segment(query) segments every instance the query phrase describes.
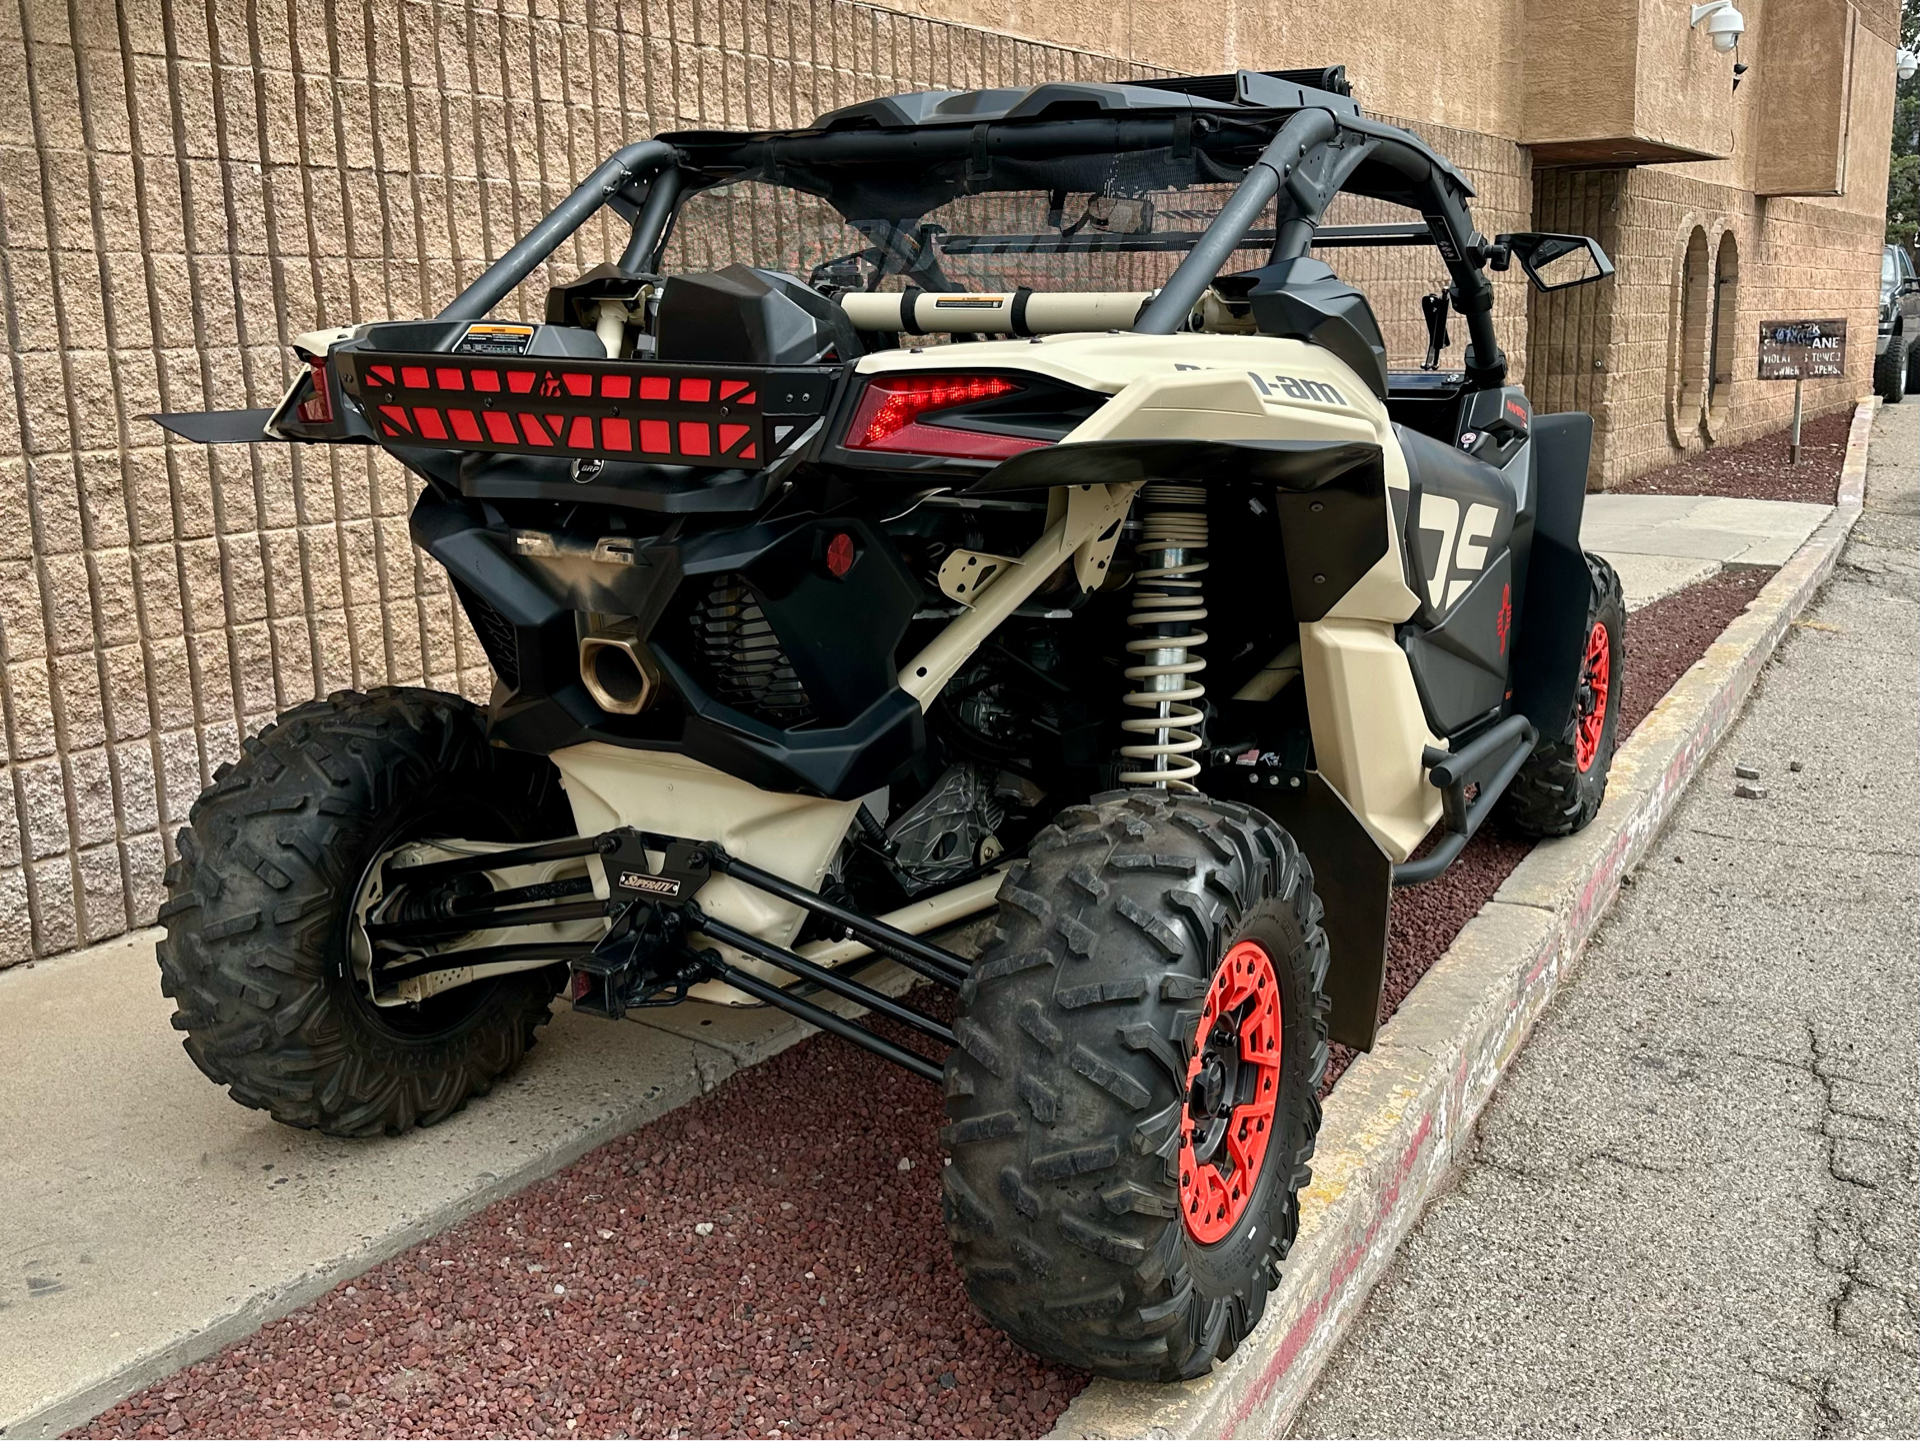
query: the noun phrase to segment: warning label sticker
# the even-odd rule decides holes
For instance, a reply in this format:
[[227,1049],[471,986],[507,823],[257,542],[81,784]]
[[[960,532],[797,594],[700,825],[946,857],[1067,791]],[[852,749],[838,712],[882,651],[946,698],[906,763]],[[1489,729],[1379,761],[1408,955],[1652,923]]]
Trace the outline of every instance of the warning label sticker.
[[495,355],[525,355],[530,347],[534,329],[532,325],[485,322],[470,325],[455,349],[455,353]]

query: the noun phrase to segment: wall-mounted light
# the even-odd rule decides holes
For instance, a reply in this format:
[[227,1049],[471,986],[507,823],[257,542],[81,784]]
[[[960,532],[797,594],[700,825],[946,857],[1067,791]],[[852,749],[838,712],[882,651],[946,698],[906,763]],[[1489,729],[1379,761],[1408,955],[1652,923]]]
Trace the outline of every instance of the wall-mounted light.
[[1916,73],[1920,73],[1920,57],[1913,50],[1902,48],[1896,52],[1896,65],[1898,79],[1903,82],[1912,79]]
[[1725,53],[1735,50],[1746,28],[1745,19],[1732,0],[1708,0],[1692,5],[1690,26],[1698,29],[1705,20],[1705,32],[1716,50]]

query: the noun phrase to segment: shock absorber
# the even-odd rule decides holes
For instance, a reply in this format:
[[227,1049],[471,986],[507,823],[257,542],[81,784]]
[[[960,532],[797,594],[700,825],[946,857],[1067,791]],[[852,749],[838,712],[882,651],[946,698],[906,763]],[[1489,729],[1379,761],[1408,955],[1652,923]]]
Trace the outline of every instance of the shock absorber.
[[1190,779],[1198,774],[1203,712],[1197,704],[1206,691],[1197,676],[1207,664],[1193,652],[1209,638],[1197,625],[1207,617],[1199,576],[1209,565],[1201,556],[1209,539],[1203,487],[1161,483],[1143,488],[1142,538],[1135,548],[1142,564],[1134,576],[1133,608],[1126,623],[1144,633],[1125,644],[1135,662],[1123,672],[1135,688],[1124,697],[1124,704],[1147,713],[1126,716],[1120,724],[1132,742],[1121,746],[1120,783],[1186,792],[1195,791]]

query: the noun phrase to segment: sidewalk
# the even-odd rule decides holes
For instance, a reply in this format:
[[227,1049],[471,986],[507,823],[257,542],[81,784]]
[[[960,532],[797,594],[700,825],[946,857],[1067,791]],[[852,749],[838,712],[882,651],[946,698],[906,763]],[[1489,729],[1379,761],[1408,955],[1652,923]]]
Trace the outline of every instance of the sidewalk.
[[[13,1157],[0,1305],[0,1435],[60,1428],[280,1315],[400,1249],[701,1092],[807,1033],[783,1017],[694,1006],[657,1014],[639,1031],[559,1013],[520,1073],[444,1125],[394,1140],[350,1144],[287,1129],[232,1103],[183,1057],[158,988],[149,933],[0,975],[0,1041],[14,1077],[0,1098],[0,1150]],[[1596,524],[1615,524],[1617,535],[1589,534],[1623,570],[1635,608],[1672,590],[1668,552],[1691,545],[1698,578],[1756,553],[1784,560],[1826,513],[1825,507],[1730,501],[1699,513],[1695,497],[1625,497],[1687,504],[1667,515],[1596,504]]]
[[[1769,667],[1747,713],[1723,743],[1482,1119],[1476,1149],[1451,1192],[1434,1201],[1294,1424],[1296,1436],[1556,1435],[1920,1435],[1914,1256],[1920,1245],[1916,1040],[1920,993],[1920,406],[1884,409],[1875,424],[1866,512],[1828,590]],[[1735,760],[1761,767],[1766,800],[1733,795]]]
[[207,1082],[181,1051],[146,932],[0,975],[0,1053],[7,1057],[7,1084],[0,1088],[0,1155],[5,1155],[4,1240],[0,1242],[0,1435],[55,1434],[138,1387],[237,1338],[471,1212],[686,1101],[810,1033],[798,1023],[770,1013],[697,1006],[621,1026],[559,1010],[515,1076],[441,1125],[379,1142],[344,1141],[281,1126]]
[[1833,507],[1806,503],[1679,495],[1597,494],[1588,496],[1581,536],[1585,547],[1607,557],[1621,577],[1630,610],[1638,608],[1708,578],[1728,566],[1780,566],[1825,519]]

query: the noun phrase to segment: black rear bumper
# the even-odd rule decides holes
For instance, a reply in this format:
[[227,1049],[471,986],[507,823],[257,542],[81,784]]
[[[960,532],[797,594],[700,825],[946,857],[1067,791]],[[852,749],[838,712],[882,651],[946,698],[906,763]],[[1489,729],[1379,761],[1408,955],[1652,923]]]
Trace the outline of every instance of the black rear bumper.
[[[428,490],[414,506],[413,539],[449,571],[499,678],[490,709],[491,737],[514,749],[542,754],[589,741],[686,754],[765,789],[852,799],[886,784],[920,755],[927,737],[920,704],[897,685],[896,654],[922,594],[889,542],[861,516],[804,514],[675,539],[638,537],[632,546],[595,554],[561,551],[488,524],[476,508]],[[812,715],[798,726],[784,727],[723,702],[701,654],[688,609],[710,586],[736,581],[750,587],[811,705]],[[580,678],[578,642],[588,615],[620,617],[638,631],[670,683],[673,695],[639,716],[613,716],[597,706]],[[851,538],[855,563],[838,577],[821,560],[829,543],[842,534]]]

